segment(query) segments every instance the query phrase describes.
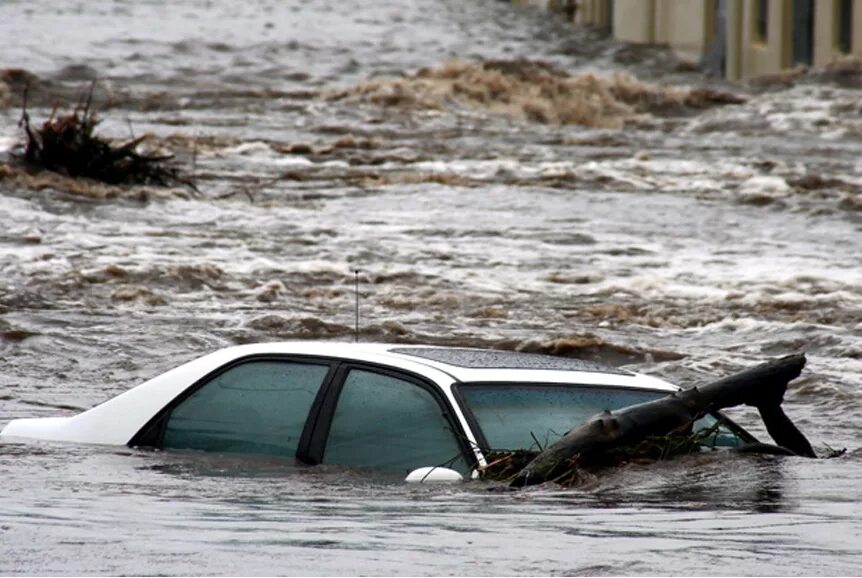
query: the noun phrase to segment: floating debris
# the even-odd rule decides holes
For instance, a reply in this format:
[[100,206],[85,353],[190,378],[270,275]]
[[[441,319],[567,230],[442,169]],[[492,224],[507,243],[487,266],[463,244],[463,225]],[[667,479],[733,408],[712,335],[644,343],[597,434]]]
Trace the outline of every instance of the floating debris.
[[77,105],[70,114],[57,115],[57,105],[47,120],[38,128],[32,128],[27,110],[27,96],[25,92],[20,125],[25,131],[26,139],[23,161],[28,167],[47,170],[75,178],[83,177],[110,184],[139,184],[160,186],[183,185],[196,191],[195,183],[181,175],[179,169],[167,163],[174,158],[169,154],[141,154],[137,149],[149,136],[144,135],[119,144],[93,134],[99,122],[92,108],[93,84],[90,90],[85,100]]
[[[564,486],[574,486],[591,479],[597,467],[607,467],[632,463],[651,463],[663,460],[668,460],[700,452],[709,445],[710,439],[715,436],[721,423],[717,422],[711,427],[696,431],[691,431],[690,423],[664,435],[651,435],[632,445],[622,445],[610,449],[597,456],[583,456],[579,453],[561,458],[554,468],[554,477],[545,480]],[[483,480],[510,483],[514,486],[519,486],[518,475],[541,454],[543,450],[513,450],[511,451],[491,451],[486,454],[487,465],[479,468],[479,478]],[[783,455],[797,455],[781,447],[764,444],[747,444],[739,449],[744,452],[757,453],[779,453]]]
[[486,465],[478,469],[480,479],[492,481],[510,481],[539,454],[539,451],[525,450],[512,450],[510,451],[490,451],[485,454]]

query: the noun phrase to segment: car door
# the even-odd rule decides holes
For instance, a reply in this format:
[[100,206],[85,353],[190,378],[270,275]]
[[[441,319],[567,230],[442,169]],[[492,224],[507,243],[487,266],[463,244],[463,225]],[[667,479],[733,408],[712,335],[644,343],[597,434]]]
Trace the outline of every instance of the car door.
[[465,437],[444,396],[434,384],[414,375],[372,366],[346,364],[340,369],[324,402],[306,460],[310,462],[374,468],[379,470],[403,473],[425,466],[445,466],[467,474],[476,459],[464,441]]

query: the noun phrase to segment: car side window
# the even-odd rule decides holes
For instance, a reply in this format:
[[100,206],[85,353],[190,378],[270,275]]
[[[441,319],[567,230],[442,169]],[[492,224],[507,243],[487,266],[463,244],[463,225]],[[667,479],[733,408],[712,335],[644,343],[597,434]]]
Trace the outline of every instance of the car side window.
[[449,422],[444,416],[443,410],[432,394],[420,385],[394,377],[364,370],[354,369],[347,376],[338,400],[331,425],[323,460],[326,463],[354,466],[367,466],[392,471],[408,471],[419,467],[444,465],[466,473],[468,468],[461,454],[461,448]]
[[170,412],[166,423],[162,446],[166,448],[290,456],[295,455],[308,414],[317,393],[329,370],[329,365],[267,360],[247,362],[229,369],[202,386]]

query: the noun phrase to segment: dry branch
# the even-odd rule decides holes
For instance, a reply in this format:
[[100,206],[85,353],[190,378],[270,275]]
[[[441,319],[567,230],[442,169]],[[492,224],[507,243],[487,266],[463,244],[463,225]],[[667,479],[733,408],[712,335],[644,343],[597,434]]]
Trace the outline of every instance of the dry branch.
[[93,86],[84,100],[70,113],[57,116],[57,104],[48,119],[38,128],[32,128],[27,107],[27,88],[24,94],[21,120],[19,124],[25,132],[26,140],[23,160],[28,166],[45,169],[72,177],[83,177],[111,184],[142,184],[164,186],[180,184],[197,191],[193,182],[182,176],[177,168],[166,163],[174,157],[170,155],[146,155],[138,152],[138,146],[146,140],[147,136],[138,137],[117,145],[93,133],[99,122],[92,108]]

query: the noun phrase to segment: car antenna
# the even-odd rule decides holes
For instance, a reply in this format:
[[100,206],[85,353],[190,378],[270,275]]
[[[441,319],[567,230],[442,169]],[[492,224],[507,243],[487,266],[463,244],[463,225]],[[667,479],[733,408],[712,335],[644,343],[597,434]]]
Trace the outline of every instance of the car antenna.
[[359,269],[354,269],[355,281],[355,287],[354,285],[355,293],[355,320],[354,337],[354,341],[358,343],[359,339],[359,273]]

